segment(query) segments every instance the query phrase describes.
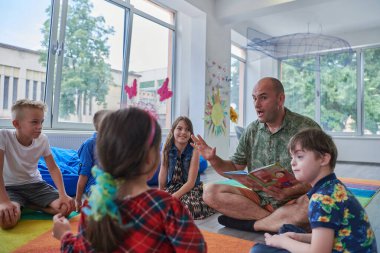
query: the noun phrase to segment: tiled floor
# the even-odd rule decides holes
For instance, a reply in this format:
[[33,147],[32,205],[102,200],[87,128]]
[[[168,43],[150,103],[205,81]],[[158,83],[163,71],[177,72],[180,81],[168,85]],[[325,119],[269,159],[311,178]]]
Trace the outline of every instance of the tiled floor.
[[[358,178],[380,180],[380,165],[362,164],[342,163],[338,163],[335,170],[338,177]],[[203,220],[196,221],[196,224],[202,229],[213,232],[237,237],[243,239],[259,242],[263,242],[263,233],[258,233],[246,232],[224,227],[217,222],[217,217],[221,214],[216,214]],[[380,194],[378,194],[366,208],[368,214],[377,239],[378,249],[380,249],[380,216],[378,216],[380,204]],[[215,182],[224,178],[218,175],[210,166],[201,177],[201,180],[205,183]]]

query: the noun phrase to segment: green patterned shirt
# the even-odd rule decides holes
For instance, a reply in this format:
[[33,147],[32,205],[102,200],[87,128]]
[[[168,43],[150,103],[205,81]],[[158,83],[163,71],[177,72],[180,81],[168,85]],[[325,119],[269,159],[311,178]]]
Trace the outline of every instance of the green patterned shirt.
[[[290,155],[287,149],[287,145],[291,137],[303,128],[320,128],[316,122],[309,118],[293,112],[286,108],[284,120],[280,128],[275,133],[271,133],[264,123],[261,123],[257,120],[248,125],[240,138],[238,146],[235,153],[231,158],[232,162],[239,165],[246,165],[248,170],[249,171],[277,162],[279,163],[289,171],[293,173],[290,165],[291,159]],[[262,200],[261,203],[262,206],[269,204],[276,208],[284,204],[284,203],[270,197],[263,192],[258,192]]]

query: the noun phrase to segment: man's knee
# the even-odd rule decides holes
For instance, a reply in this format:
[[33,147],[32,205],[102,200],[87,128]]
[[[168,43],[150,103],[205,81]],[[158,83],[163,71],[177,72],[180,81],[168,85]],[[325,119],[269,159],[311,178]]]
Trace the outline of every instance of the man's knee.
[[211,206],[209,207],[214,207],[215,205],[216,199],[218,192],[218,188],[216,184],[208,184],[204,186],[203,197],[203,199],[207,205]]
[[276,210],[277,215],[283,222],[285,225],[286,223],[304,227],[308,224],[308,206],[309,200],[306,195],[303,195],[296,200],[295,203],[285,205]]

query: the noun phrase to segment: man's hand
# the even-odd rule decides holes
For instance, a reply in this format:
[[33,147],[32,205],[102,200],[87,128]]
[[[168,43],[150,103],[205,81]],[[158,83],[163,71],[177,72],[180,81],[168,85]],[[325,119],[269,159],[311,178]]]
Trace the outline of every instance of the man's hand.
[[56,214],[53,218],[53,229],[52,234],[56,239],[61,240],[62,236],[67,232],[72,230],[71,229],[69,221],[61,214]]
[[75,210],[75,204],[73,199],[67,195],[66,194],[64,195],[59,197],[58,202],[59,206],[59,210],[62,215],[67,216],[73,211]]
[[207,144],[201,136],[199,135],[198,134],[196,138],[194,135],[191,135],[191,137],[194,143],[191,143],[191,147],[192,145],[205,159],[209,161],[215,158],[216,156],[216,147],[212,148],[209,146]]
[[17,222],[21,214],[21,212],[18,206],[12,202],[10,201],[5,201],[7,202],[0,203],[0,227],[7,228],[13,227]]

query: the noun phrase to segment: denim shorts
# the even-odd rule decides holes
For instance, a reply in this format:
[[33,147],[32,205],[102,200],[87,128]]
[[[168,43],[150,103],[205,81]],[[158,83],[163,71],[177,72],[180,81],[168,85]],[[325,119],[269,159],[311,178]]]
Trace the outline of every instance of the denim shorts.
[[41,208],[45,208],[49,206],[53,201],[59,198],[58,191],[53,187],[44,181],[40,182],[20,185],[6,186],[5,188],[10,200],[19,203],[22,208],[28,205],[33,205]]

